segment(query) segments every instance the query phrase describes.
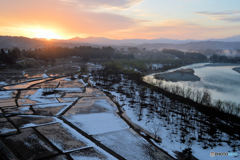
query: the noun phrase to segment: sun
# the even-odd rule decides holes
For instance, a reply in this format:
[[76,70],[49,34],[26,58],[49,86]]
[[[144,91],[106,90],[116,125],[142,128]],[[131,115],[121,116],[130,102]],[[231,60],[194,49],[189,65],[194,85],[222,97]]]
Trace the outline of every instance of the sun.
[[48,40],[55,39],[61,39],[61,36],[54,32],[55,31],[44,29],[38,29],[36,30],[35,31],[35,36],[33,37],[39,38],[43,38]]
[[38,28],[29,28],[28,31],[30,32],[31,36],[31,37],[36,38],[40,38],[49,40],[54,39],[62,39],[63,37],[57,33],[56,32],[56,31],[50,29]]

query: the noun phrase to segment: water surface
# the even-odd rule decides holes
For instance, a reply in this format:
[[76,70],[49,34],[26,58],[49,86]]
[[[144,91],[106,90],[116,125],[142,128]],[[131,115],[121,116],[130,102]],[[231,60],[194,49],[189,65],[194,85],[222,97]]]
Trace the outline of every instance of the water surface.
[[[201,90],[208,89],[214,101],[219,99],[225,101],[232,101],[240,104],[240,73],[237,72],[232,69],[240,66],[240,65],[234,64],[223,64],[201,63],[197,63],[199,64],[195,64],[186,66],[180,68],[174,69],[168,71],[166,72],[171,72],[180,69],[193,69],[195,73],[194,74],[200,78],[200,81],[191,82],[181,81],[175,82],[165,81],[163,82],[170,85],[177,84],[183,86]],[[144,77],[150,79],[151,79],[152,82],[157,83],[157,81],[159,81],[154,78],[154,74]]]

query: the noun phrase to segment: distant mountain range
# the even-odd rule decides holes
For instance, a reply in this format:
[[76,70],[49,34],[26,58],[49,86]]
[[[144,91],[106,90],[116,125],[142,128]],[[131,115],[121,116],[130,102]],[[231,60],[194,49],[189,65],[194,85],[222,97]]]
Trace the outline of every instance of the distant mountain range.
[[25,37],[18,37],[4,36],[0,36],[0,48],[11,48],[15,47],[24,48],[37,48],[45,45],[45,42],[41,40],[27,38]]
[[60,46],[73,47],[77,45],[70,40],[53,40],[39,39],[35,39],[24,37],[6,36],[0,36],[0,48],[12,48],[17,47],[21,49],[28,49],[39,48],[53,46]]
[[149,49],[159,49],[157,50],[166,49],[175,49],[185,51],[199,51],[216,50],[220,51],[221,50],[240,50],[240,42],[232,42],[214,41],[199,41],[197,42],[193,42],[181,44],[165,44],[161,43],[149,44],[145,44],[139,45],[139,47]]
[[108,44],[115,45],[130,45],[149,44],[154,44],[158,43],[169,44],[184,44],[194,42],[212,41],[219,42],[240,42],[240,35],[237,36],[235,36],[222,39],[217,39],[199,40],[190,40],[192,39],[184,40],[166,39],[165,38],[155,39],[149,39],[151,40],[145,39],[126,39],[120,40],[110,39],[102,37],[97,37],[81,38],[77,37],[69,40],[75,43],[90,43],[95,44],[110,45]]
[[217,39],[209,39],[212,41],[217,41],[230,42],[240,42],[240,35],[236,35],[238,36],[227,37],[229,38]]
[[227,38],[221,39],[213,39],[201,41],[195,40],[185,40],[163,39],[154,39],[150,40],[144,39],[131,39],[117,40],[105,38],[98,37],[82,38],[77,37],[72,39],[66,40],[50,40],[50,41],[43,39],[32,39],[24,37],[16,37],[4,36],[0,36],[0,48],[10,48],[17,47],[22,49],[35,48],[39,48],[49,46],[59,46],[72,47],[80,45],[101,45],[124,46],[132,46],[150,49],[160,49],[167,48],[171,49],[192,50],[208,50],[206,49],[219,50],[229,49],[231,50],[240,49],[240,34],[239,36],[235,36]]
[[182,44],[192,42],[195,40],[182,40],[164,39],[150,39],[152,40],[144,39],[126,39],[120,40],[110,39],[102,37],[98,37],[80,38],[77,37],[69,40],[75,43],[90,43],[94,44],[109,45],[132,45],[147,44],[160,43],[177,44]]

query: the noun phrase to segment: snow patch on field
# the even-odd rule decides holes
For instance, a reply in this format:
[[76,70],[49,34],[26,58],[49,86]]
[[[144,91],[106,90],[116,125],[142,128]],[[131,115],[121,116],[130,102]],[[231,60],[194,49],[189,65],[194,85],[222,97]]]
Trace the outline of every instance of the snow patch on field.
[[54,107],[56,107],[65,106],[56,114],[59,115],[71,105],[73,103],[52,103],[50,104],[42,104],[33,106],[34,110],[35,109],[41,108],[39,109]]
[[83,89],[81,88],[57,88],[54,90],[59,91],[60,91],[68,93],[71,92],[69,93],[81,92],[79,93],[83,92]]
[[48,75],[44,73],[43,75],[42,73],[42,78],[49,78],[49,76]]
[[88,84],[86,83],[81,79],[78,81],[84,85],[85,88]]
[[17,130],[16,129],[6,128],[1,128],[0,131],[0,135],[2,135],[10,133],[17,132]]
[[145,140],[129,130],[130,129],[127,129],[119,131],[93,136],[102,143],[121,155],[125,158],[135,160],[133,159],[140,160],[147,160],[150,158],[146,153],[143,146],[147,143]]
[[85,131],[89,134],[93,135],[97,134],[101,134],[109,132],[116,131],[128,128],[128,127],[118,116],[111,113],[98,113],[94,114],[90,114],[72,115],[65,118],[74,124],[81,129]]
[[111,103],[106,99],[99,99],[101,100],[96,100],[95,103],[96,106],[99,106],[113,112],[117,111],[117,107],[113,104],[109,104]]
[[3,85],[8,85],[8,83],[4,82],[0,82],[0,85],[5,86]]
[[47,96],[42,96],[43,92],[43,89],[38,89],[34,94],[29,97],[30,100],[36,101],[40,103],[58,103],[57,99],[56,98],[61,96],[57,94],[54,94],[50,96],[46,97]]
[[12,98],[12,95],[13,91],[0,91],[0,99],[8,99]]
[[[100,153],[107,157],[107,160],[113,160],[117,159],[99,147],[94,143],[83,136],[75,130],[63,122],[63,121],[59,119],[55,120],[62,125],[62,127],[66,129],[71,135],[77,139],[81,140],[81,141],[83,140],[88,146],[86,147],[94,147],[94,149],[96,149]],[[84,160],[88,160],[88,159],[90,160],[95,159],[97,158],[90,157],[82,157],[82,156],[80,157],[71,155],[71,157],[75,160],[81,159],[82,160],[84,158]]]

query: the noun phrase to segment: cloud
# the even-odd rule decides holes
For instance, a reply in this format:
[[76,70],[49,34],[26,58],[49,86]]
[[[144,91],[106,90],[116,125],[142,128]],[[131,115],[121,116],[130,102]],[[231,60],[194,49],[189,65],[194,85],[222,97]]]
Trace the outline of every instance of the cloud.
[[[28,29],[36,27],[53,30],[63,35],[63,37],[86,36],[115,38],[119,39],[128,38],[163,38],[184,39],[193,37],[197,38],[226,36],[229,35],[240,34],[239,30],[240,25],[228,23],[220,28],[209,26],[204,26],[188,23],[194,21],[191,19],[186,19],[183,23],[179,20],[173,20],[169,17],[163,18],[155,18],[154,15],[157,15],[154,11],[152,15],[148,15],[142,9],[137,12],[133,12],[134,8],[127,8],[143,1],[141,0],[43,0],[39,1],[27,0],[8,0],[4,1],[0,1],[1,8],[0,21],[0,34],[19,35],[29,36]],[[198,14],[206,16],[215,20],[234,22],[240,21],[240,11],[226,11],[222,12],[195,12]],[[168,21],[163,21],[164,19],[168,19]],[[229,27],[234,26],[233,29]]]
[[240,22],[240,16],[236,16],[232,17],[224,17],[220,19],[226,21],[231,22]]
[[[134,19],[126,16],[115,13],[109,12],[95,12],[91,10],[85,9],[81,9],[77,6],[73,6],[72,4],[68,5],[64,2],[48,0],[35,1],[29,0],[22,0],[22,3],[11,3],[15,0],[9,0],[7,4],[7,2],[2,3],[2,14],[0,14],[1,30],[6,30],[6,28],[9,28],[9,32],[15,28],[30,27],[40,27],[58,29],[66,34],[75,36],[83,34],[91,36],[96,36],[102,34],[103,37],[106,32],[112,32],[135,26],[138,22]],[[11,9],[11,12],[7,11]]]
[[122,8],[128,8],[142,1],[143,0],[61,0],[61,1],[70,3],[79,5],[80,6],[85,7],[96,8],[101,7],[105,7]]
[[141,26],[137,26],[134,28],[130,28],[125,30],[121,30],[117,32],[112,33],[110,34],[116,36],[121,36],[120,38],[128,37],[133,38],[143,38],[150,39],[159,38],[182,39],[209,39],[213,37],[226,37],[229,35],[233,35],[237,33],[240,33],[238,27],[239,29],[240,25],[232,26],[205,26],[192,23],[189,23],[185,21],[171,20],[173,21],[165,21],[161,23],[157,24],[146,24]]
[[214,20],[218,20],[232,22],[240,22],[240,11],[229,11],[217,12],[213,12],[204,11],[200,12],[197,12],[195,13],[201,15],[206,16],[211,19]]
[[240,14],[240,11],[228,11],[216,12],[202,11],[200,12],[196,12],[197,14],[209,16],[227,16],[231,15]]

